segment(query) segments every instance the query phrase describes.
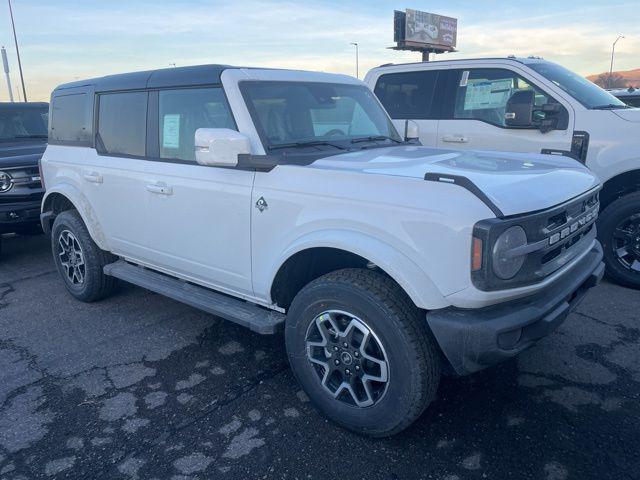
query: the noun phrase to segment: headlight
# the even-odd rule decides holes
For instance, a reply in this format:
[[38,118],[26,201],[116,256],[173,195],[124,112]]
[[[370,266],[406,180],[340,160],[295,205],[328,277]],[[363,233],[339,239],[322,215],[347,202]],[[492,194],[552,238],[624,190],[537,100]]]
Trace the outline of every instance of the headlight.
[[494,245],[493,250],[492,264],[494,273],[501,279],[506,280],[513,278],[521,269],[526,259],[526,255],[516,255],[511,251],[515,248],[525,246],[527,242],[526,234],[523,228],[519,226],[513,226],[506,230],[499,236]]
[[0,193],[6,192],[11,189],[13,185],[12,178],[8,173],[1,171],[0,172]]

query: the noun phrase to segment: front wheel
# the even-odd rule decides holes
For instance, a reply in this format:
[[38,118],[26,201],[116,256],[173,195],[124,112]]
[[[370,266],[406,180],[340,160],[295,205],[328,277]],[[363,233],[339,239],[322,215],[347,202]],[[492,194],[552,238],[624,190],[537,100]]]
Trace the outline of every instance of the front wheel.
[[99,300],[111,294],[116,285],[116,279],[103,274],[103,268],[106,264],[114,262],[116,258],[111,254],[102,250],[96,245],[77,211],[71,210],[61,213],[57,216],[52,227],[51,238],[52,251],[56,267],[69,293],[77,299],[87,303]]
[[607,275],[615,281],[625,286],[640,289],[640,192],[624,196],[613,202],[601,213],[598,223],[598,235],[603,246]]
[[379,437],[396,434],[411,424],[435,397],[440,375],[440,362],[437,349],[427,333],[424,317],[397,284],[384,275],[369,270],[347,269],[328,274],[310,283],[295,298],[287,315],[285,337],[288,355],[294,374],[313,403],[324,415],[339,424],[358,433]]

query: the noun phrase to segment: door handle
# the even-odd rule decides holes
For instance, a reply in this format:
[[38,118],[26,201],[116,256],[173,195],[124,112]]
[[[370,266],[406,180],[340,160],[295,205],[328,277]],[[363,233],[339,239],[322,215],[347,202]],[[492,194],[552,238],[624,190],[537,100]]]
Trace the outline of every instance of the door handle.
[[83,174],[83,178],[87,181],[91,183],[101,184],[103,181],[103,176],[96,172],[84,172]]
[[469,138],[463,135],[446,135],[442,137],[443,142],[454,143],[468,143],[469,139]]
[[163,182],[159,182],[154,184],[146,184],[146,190],[152,193],[162,195],[172,195],[173,191],[172,187],[168,186]]

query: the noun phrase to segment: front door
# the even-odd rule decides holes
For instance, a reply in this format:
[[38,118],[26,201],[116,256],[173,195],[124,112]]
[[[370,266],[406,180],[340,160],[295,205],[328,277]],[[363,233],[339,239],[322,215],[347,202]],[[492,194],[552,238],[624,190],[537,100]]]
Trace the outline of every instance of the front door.
[[225,168],[202,166],[196,163],[194,142],[196,128],[236,128],[222,88],[218,87],[199,87],[158,91],[152,98],[158,104],[149,110],[157,112],[157,159],[147,163],[145,192],[148,204],[147,242],[154,255],[154,266],[170,273],[232,293],[251,294],[250,211],[254,172]]
[[[573,131],[573,111],[569,105],[562,104],[519,74],[504,68],[473,68],[450,72],[449,81],[455,83],[455,95],[451,95],[451,102],[439,123],[437,138],[437,144],[440,148],[540,153],[544,150],[553,152],[570,151]],[[514,93],[523,90],[533,90],[535,101],[533,125],[526,128],[509,127],[505,118],[507,111],[507,102]],[[559,104],[559,111],[552,114],[559,120],[556,128],[543,134],[538,126],[540,121],[551,114],[543,112],[543,105]]]

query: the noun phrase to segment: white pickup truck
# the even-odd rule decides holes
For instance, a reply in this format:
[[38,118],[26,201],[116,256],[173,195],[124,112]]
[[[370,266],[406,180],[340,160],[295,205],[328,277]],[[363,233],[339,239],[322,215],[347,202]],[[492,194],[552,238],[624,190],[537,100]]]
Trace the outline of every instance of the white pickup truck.
[[415,420],[434,397],[441,373],[464,375],[512,357],[555,329],[589,288],[597,284],[603,274],[602,251],[595,234],[600,182],[588,169],[573,160],[525,154],[455,152],[421,147],[400,136],[375,96],[362,82],[350,77],[320,73],[207,65],[118,75],[61,85],[52,93],[49,143],[41,163],[46,189],[41,218],[44,229],[51,233],[53,257],[67,290],[80,301],[96,301],[112,293],[118,278],[173,298],[262,333],[283,331],[292,370],[313,403],[329,418],[357,432],[375,436],[395,434]]
[[420,141],[426,146],[451,149],[542,153],[573,158],[588,166],[604,182],[600,197],[601,211],[598,222],[599,238],[603,246],[608,275],[623,285],[640,289],[640,108],[633,108],[581,76],[561,66],[537,57],[519,57],[472,59],[384,65],[368,72],[365,81],[381,100],[397,127],[402,131],[406,121],[416,122],[420,129]]

